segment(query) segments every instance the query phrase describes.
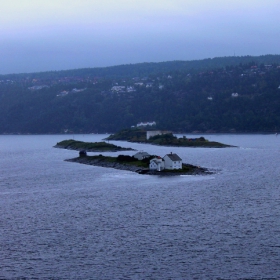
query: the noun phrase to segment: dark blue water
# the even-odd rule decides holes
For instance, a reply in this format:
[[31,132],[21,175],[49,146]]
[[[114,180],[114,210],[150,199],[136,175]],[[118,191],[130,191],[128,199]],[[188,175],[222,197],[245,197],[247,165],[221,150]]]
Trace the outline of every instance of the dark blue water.
[[[54,136],[0,136],[0,214],[0,279],[265,279],[280,279],[280,138],[273,135],[209,135],[205,138],[239,146],[239,148],[215,149],[191,148],[170,148],[122,142],[117,142],[118,145],[128,146],[163,156],[171,151],[179,154],[185,162],[210,168],[217,171],[214,175],[202,176],[183,176],[167,178],[136,174],[131,172],[84,165],[62,161],[77,156],[77,152],[51,148],[55,143],[70,137],[58,135]],[[86,141],[99,141],[104,135],[75,135],[75,139]]]

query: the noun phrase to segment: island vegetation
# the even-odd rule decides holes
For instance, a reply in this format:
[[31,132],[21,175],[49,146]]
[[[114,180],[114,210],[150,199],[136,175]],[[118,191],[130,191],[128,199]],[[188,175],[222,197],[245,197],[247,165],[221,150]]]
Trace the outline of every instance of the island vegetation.
[[229,147],[233,147],[233,146],[213,141],[208,140],[203,137],[193,138],[187,138],[186,136],[180,137],[175,136],[171,132],[157,131],[159,132],[154,131],[157,135],[152,136],[147,139],[147,129],[141,128],[132,128],[130,129],[125,129],[113,134],[106,138],[106,140],[120,140],[132,142],[136,142],[147,143],[155,145],[166,146],[191,147],[219,148]]
[[68,140],[64,140],[60,142],[59,142],[53,147],[79,151],[94,152],[109,152],[126,151],[130,151],[134,149],[130,148],[126,148],[114,145],[114,144],[103,142],[88,142],[78,141],[72,139]]
[[116,157],[104,156],[101,153],[100,155],[92,156],[85,155],[71,159],[67,159],[66,161],[73,162],[90,165],[117,169],[130,171],[135,172],[139,174],[158,175],[164,176],[185,175],[201,175],[212,174],[212,172],[205,168],[188,164],[182,163],[182,169],[171,170],[165,169],[161,171],[151,170],[149,168],[149,164],[150,160],[157,156],[151,156],[147,158],[140,160],[137,159],[132,156],[124,155],[120,155]]
[[205,137],[192,138],[188,138],[185,136],[179,138],[175,136],[171,133],[166,133],[168,134],[156,135],[148,139],[147,142],[155,145],[168,146],[189,147],[193,147],[214,148],[218,148],[233,147],[233,146],[214,141],[210,141],[204,138]]

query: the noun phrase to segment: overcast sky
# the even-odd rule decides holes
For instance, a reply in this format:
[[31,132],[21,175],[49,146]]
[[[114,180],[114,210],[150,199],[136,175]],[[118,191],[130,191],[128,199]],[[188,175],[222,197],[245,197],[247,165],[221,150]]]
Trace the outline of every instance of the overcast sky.
[[106,66],[143,62],[155,62],[175,60],[188,60],[237,55],[252,55],[279,54],[280,40],[280,0],[107,0],[1,0],[0,11],[0,74],[43,71]]

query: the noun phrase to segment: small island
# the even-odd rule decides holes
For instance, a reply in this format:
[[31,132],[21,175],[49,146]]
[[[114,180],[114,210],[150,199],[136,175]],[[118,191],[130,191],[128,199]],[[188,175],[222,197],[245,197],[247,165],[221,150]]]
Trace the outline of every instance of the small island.
[[149,131],[142,128],[132,128],[130,129],[125,129],[118,132],[106,138],[106,140],[122,140],[130,142],[147,143],[155,145],[165,146],[188,147],[218,148],[235,147],[230,145],[208,140],[203,137],[195,138],[188,138],[184,136],[182,138],[178,138],[169,131],[153,130]]
[[[120,155],[116,157],[104,156],[102,154],[94,156],[89,156],[83,153],[78,157],[71,159],[65,159],[69,162],[74,162],[83,164],[103,167],[107,168],[111,168],[135,172],[139,174],[156,175],[164,176],[187,175],[205,175],[214,173],[207,169],[202,167],[184,163],[180,162],[180,167],[168,169],[164,167],[164,162],[168,163],[168,160],[155,155],[151,156],[144,152],[139,152],[133,156],[124,155]],[[177,164],[179,164],[178,159],[182,160],[175,154],[165,155],[168,156],[175,155],[179,158],[174,158],[177,160]]]
[[71,139],[69,140],[65,140],[57,143],[54,147],[56,148],[60,148],[64,149],[81,151],[90,152],[109,152],[128,151],[132,151],[135,149],[121,147],[116,145],[104,142],[88,142],[78,141]]

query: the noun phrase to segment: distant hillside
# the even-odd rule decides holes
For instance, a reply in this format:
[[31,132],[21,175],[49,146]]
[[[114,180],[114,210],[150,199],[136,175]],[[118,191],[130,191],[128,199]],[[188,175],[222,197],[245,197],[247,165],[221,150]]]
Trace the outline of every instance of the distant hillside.
[[220,57],[188,61],[173,61],[154,63],[142,63],[122,65],[107,67],[91,68],[77,69],[58,71],[39,72],[37,73],[18,74],[0,75],[0,79],[19,79],[25,77],[32,79],[34,78],[49,79],[55,79],[65,77],[81,77],[85,78],[89,77],[112,78],[122,78],[143,77],[160,73],[167,73],[175,71],[196,71],[207,70],[217,68],[223,68],[227,66],[236,66],[240,64],[247,64],[253,62],[260,64],[280,64],[280,55],[264,55],[262,56],[238,56]]
[[129,127],[141,121],[155,121],[159,129],[169,130],[177,132],[275,132],[280,131],[280,55],[267,55],[256,57],[230,57],[209,59],[193,61],[180,61],[156,63],[146,63],[103,68],[83,69],[41,73],[5,75],[0,76],[0,133],[68,133],[115,132],[123,128]]

